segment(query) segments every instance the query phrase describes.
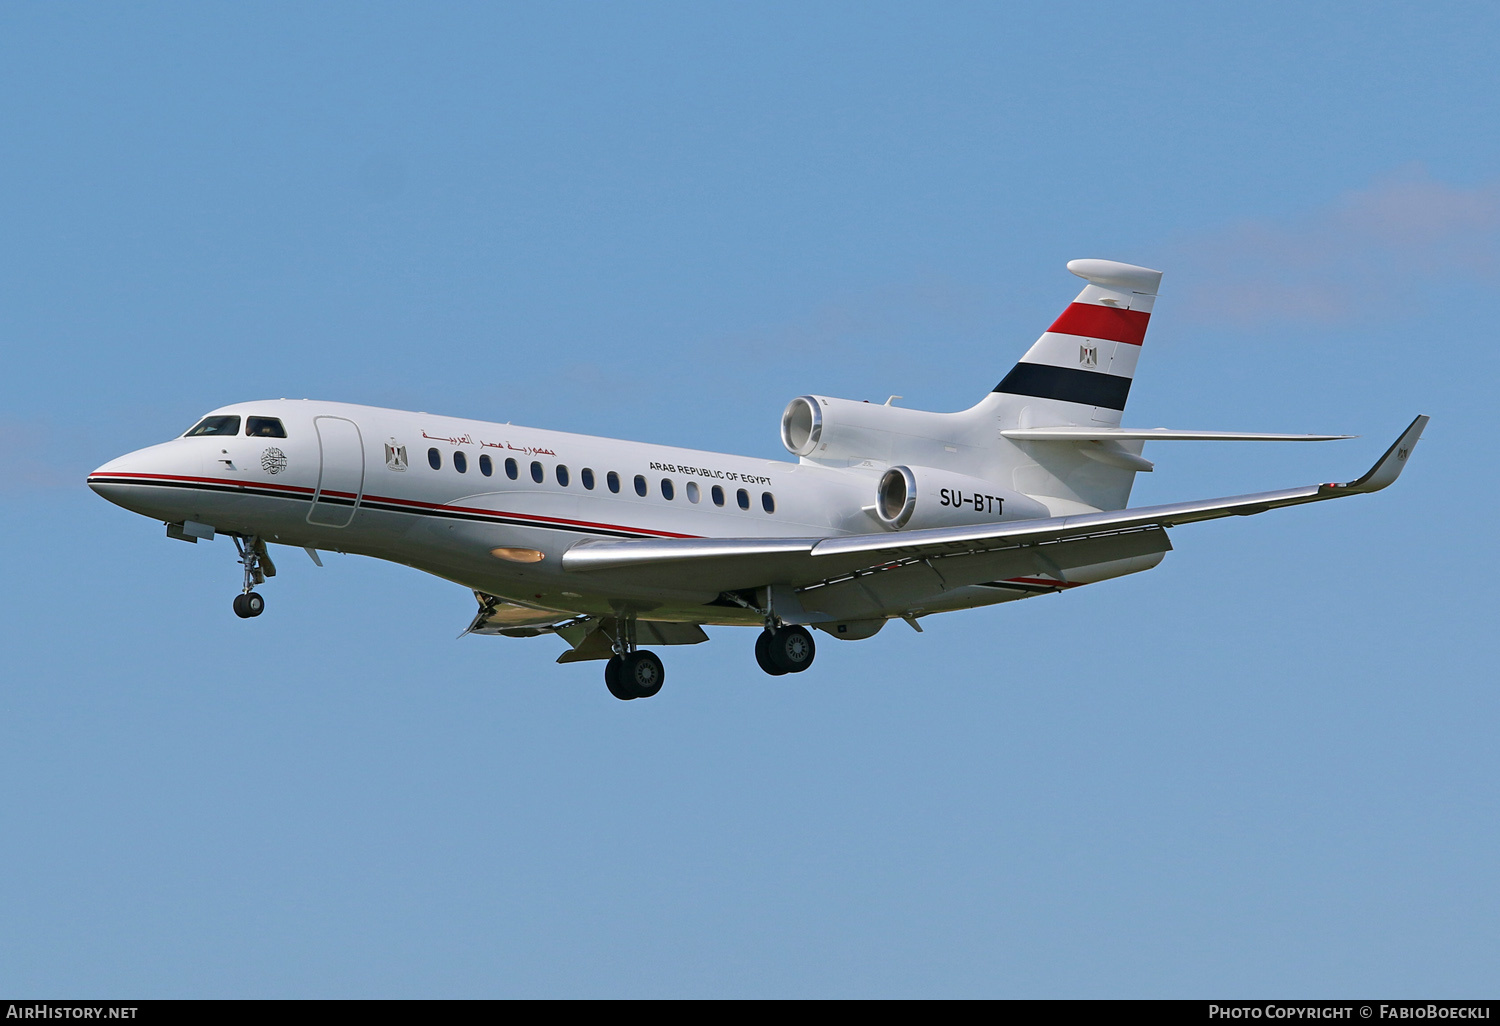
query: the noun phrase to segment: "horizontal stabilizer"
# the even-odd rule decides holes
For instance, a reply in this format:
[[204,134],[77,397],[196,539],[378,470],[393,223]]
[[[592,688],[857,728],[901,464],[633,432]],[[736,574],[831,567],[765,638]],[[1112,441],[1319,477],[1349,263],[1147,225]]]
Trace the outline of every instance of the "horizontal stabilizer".
[[1353,435],[1337,435],[1200,431],[1159,428],[1145,429],[1108,428],[1073,426],[1053,426],[1048,427],[1008,429],[1000,431],[1002,436],[1012,440],[1081,442],[1086,441],[1171,440],[1218,441],[1318,441],[1347,439],[1357,437]]

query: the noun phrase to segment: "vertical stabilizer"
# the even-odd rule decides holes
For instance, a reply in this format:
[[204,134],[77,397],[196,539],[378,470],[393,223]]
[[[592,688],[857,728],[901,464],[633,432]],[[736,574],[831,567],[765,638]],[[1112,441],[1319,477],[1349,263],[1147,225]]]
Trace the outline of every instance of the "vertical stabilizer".
[[[996,416],[1001,430],[1068,425],[1119,427],[1163,273],[1152,269],[1101,259],[1079,259],[1068,262],[1067,269],[1089,283],[979,406]],[[1139,442],[1103,443],[1019,442],[1012,485],[1024,493],[1064,500],[1054,504],[1060,512],[1071,503],[1102,509],[1123,508],[1128,500],[1141,447]]]
[[1162,273],[1147,268],[1100,259],[1081,259],[1068,262],[1068,270],[1090,282],[996,387],[995,392],[1016,397],[1030,410],[1026,427],[1058,424],[1118,426],[1125,407]]

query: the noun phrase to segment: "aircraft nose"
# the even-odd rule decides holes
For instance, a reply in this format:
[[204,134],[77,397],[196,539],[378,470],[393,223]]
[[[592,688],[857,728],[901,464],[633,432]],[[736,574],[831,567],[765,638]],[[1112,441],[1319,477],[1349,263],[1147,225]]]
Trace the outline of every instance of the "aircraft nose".
[[160,486],[171,479],[175,470],[171,442],[128,453],[107,462],[88,475],[87,485],[97,494],[109,501],[133,511],[157,515]]
[[111,460],[97,468],[88,475],[88,482],[92,488],[101,480],[118,473],[126,473],[130,458],[130,453]]
[[106,462],[88,475],[87,484],[95,493],[108,500],[129,509],[126,497],[130,489],[128,479],[137,476],[135,472],[141,462],[135,458],[138,454],[130,453]]

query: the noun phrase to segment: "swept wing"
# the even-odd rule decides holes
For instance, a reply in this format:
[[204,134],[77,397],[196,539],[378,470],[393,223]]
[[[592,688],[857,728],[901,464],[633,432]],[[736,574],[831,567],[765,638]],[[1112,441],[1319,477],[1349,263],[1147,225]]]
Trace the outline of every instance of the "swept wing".
[[1049,566],[1063,570],[1097,561],[1104,552],[1119,551],[1123,535],[1151,536],[1163,528],[1223,517],[1252,515],[1278,508],[1378,491],[1397,479],[1429,419],[1419,415],[1366,474],[1351,482],[1322,484],[1228,497],[999,524],[821,538],[659,539],[580,543],[563,555],[564,570],[593,575],[623,574],[638,582],[643,578],[706,591],[732,591],[774,583],[806,588],[870,572],[891,570],[915,563],[927,563],[945,576],[969,560],[993,561],[996,554],[1008,551],[1020,559],[1029,548]]

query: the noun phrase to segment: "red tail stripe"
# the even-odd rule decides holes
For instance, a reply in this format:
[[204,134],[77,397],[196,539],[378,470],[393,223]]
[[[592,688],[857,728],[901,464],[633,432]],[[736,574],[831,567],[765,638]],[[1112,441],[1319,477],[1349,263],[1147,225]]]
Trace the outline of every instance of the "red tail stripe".
[[1146,312],[1112,308],[1092,304],[1074,303],[1069,305],[1048,331],[1113,341],[1142,346],[1150,315]]

